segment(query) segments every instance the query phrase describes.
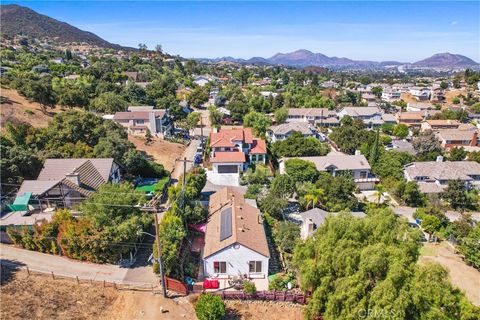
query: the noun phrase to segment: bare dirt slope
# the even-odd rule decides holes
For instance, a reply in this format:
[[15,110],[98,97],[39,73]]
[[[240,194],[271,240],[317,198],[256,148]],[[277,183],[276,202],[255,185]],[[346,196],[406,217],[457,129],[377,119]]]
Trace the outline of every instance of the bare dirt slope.
[[[2,281],[0,292],[1,307],[0,312],[0,319],[10,320],[17,319],[62,319],[129,320],[159,320],[164,319],[173,320],[196,319],[193,302],[196,296],[181,297],[170,299],[164,299],[161,295],[140,291],[117,290],[108,286],[104,288],[102,284],[92,284],[83,281],[79,284],[73,279],[52,279],[49,275],[34,273],[29,274],[24,270],[16,270],[10,267],[3,266],[1,271]],[[303,319],[302,307],[283,304],[257,302],[253,303],[234,301],[227,301],[227,320],[253,319],[276,320],[298,320]]]
[[474,268],[465,264],[461,257],[454,253],[452,248],[446,243],[439,244],[427,243],[422,250],[422,255],[420,256],[419,263],[436,262],[447,268],[449,272],[452,283],[463,291],[464,291],[468,299],[475,305],[480,306],[480,272]]
[[128,139],[133,143],[138,150],[146,152],[149,155],[157,162],[162,164],[166,170],[171,171],[174,167],[175,163],[175,159],[179,158],[183,153],[186,148],[184,145],[167,141],[162,139],[156,138],[152,142],[145,146],[145,140],[143,137],[133,136],[129,135]]
[[97,319],[102,318],[108,308],[118,297],[118,292],[111,288],[104,288],[98,285],[82,284],[78,285],[76,282],[69,280],[53,279],[45,275],[28,275],[26,271],[19,271],[13,272],[11,268],[2,267],[1,303],[0,318],[5,320],[10,319]]
[[32,103],[22,96],[14,89],[8,89],[0,88],[0,95],[2,98],[0,104],[0,117],[1,115],[0,124],[3,128],[6,122],[18,123],[22,122],[26,122],[35,127],[46,127],[48,123],[57,112],[63,111],[58,107],[52,110],[49,110],[49,116],[42,113],[39,103]]

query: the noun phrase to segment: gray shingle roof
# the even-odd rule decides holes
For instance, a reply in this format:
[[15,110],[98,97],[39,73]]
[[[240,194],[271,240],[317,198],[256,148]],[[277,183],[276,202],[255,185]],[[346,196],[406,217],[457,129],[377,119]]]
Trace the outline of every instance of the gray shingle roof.
[[[328,167],[333,165],[339,170],[361,170],[359,169],[369,170],[371,168],[367,160],[364,155],[329,155],[325,156],[305,157],[297,157],[297,158],[313,162],[319,171],[326,171]],[[280,160],[286,161],[291,158],[284,158]]]
[[428,177],[434,180],[454,180],[458,179],[463,180],[472,180],[471,175],[480,175],[480,164],[474,161],[447,161],[443,162],[431,161],[426,162],[414,162],[406,166],[405,169],[410,178],[414,179],[417,177]]
[[377,107],[346,107],[342,109],[347,113],[345,114],[347,114],[352,117],[365,116],[372,116],[376,114],[382,114],[381,108]]
[[67,175],[74,172],[82,166],[85,162],[90,161],[95,168],[101,176],[105,182],[109,180],[109,177],[114,160],[113,158],[78,158],[74,159],[47,159],[44,164],[43,168],[36,180],[56,180],[60,181]]
[[293,131],[296,131],[301,133],[304,135],[312,135],[314,134],[313,130],[310,125],[306,122],[289,122],[283,124],[272,126],[268,129],[271,131],[275,134],[287,134]]

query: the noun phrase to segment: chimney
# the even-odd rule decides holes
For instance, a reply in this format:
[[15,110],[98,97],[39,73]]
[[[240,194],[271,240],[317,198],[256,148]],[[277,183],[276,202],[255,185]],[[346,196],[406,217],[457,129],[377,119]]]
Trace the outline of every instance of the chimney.
[[438,156],[437,155],[436,162],[443,162],[444,157],[442,156]]
[[476,146],[478,145],[477,140],[478,142],[478,131],[475,131],[473,134],[472,140],[470,144],[472,146]]
[[355,150],[355,155],[361,155],[361,151],[359,150]]
[[80,180],[79,173],[75,173],[73,172],[71,173],[66,175],[66,178],[70,181],[77,185],[78,187],[80,184]]

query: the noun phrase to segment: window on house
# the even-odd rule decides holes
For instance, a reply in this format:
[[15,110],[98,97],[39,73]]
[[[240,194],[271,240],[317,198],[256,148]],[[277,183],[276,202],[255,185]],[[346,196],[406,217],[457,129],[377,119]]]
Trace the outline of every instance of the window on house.
[[214,273],[226,273],[226,262],[222,261],[214,261]]
[[144,120],[137,120],[137,122],[136,120],[137,124],[144,124]]
[[360,174],[360,179],[364,179],[367,178],[368,175],[366,171],[361,171]]
[[249,272],[252,273],[261,273],[262,271],[262,262],[260,261],[250,261],[249,264]]
[[264,155],[261,154],[257,155],[257,161],[263,161],[263,156]]

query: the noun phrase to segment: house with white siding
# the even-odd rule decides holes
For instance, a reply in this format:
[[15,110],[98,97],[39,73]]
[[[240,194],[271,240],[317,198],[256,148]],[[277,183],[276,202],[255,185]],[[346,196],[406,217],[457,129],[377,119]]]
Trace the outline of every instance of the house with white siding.
[[314,127],[312,127],[309,123],[305,122],[288,122],[283,124],[272,126],[267,129],[266,135],[269,140],[273,143],[284,140],[291,136],[294,132],[298,132],[302,134],[305,138],[308,137],[317,137],[317,132]]
[[335,111],[324,108],[289,108],[288,113],[287,122],[307,122],[313,125],[316,125],[324,127],[335,127],[341,125],[337,115]]
[[[346,172],[350,172],[355,183],[360,190],[372,190],[379,179],[374,176],[371,172],[371,168],[367,160],[364,155],[345,155],[340,155],[315,156],[309,157],[296,157],[296,158],[312,162],[318,171],[323,172],[327,172],[334,176]],[[285,162],[293,158],[283,158],[279,160],[279,170],[281,174],[286,174]]]
[[231,287],[232,281],[247,280],[254,282],[258,290],[268,290],[268,274],[270,254],[260,211],[254,206],[246,202],[244,196],[230,187],[225,187],[210,196],[208,220],[205,233],[205,244],[202,252],[203,272],[204,277],[208,279],[218,279],[221,289]]

